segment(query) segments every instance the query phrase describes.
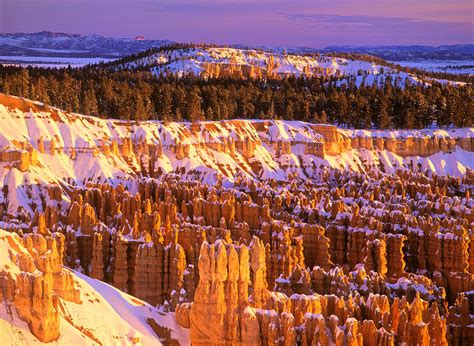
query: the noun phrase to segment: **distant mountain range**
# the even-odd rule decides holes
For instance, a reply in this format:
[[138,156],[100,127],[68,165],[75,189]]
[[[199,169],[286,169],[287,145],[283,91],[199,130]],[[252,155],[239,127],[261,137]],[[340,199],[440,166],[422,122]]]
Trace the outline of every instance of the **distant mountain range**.
[[126,38],[114,38],[95,35],[87,35],[59,33],[44,31],[36,33],[14,33],[0,34],[0,55],[7,56],[55,57],[65,57],[88,58],[92,57],[111,58],[117,58],[136,53],[153,47],[157,47],[173,43],[172,41],[166,40],[147,40],[140,36],[134,39]]
[[325,48],[322,52],[335,52],[360,53],[372,55],[380,57],[386,60],[399,61],[432,60],[474,60],[474,44],[460,44],[458,45],[444,45],[436,47],[419,45],[414,45],[404,46],[400,45],[386,46],[330,46]]
[[[102,57],[110,58],[130,55],[151,48],[175,43],[174,41],[145,39],[142,35],[135,38],[115,38],[96,35],[88,35],[72,34],[43,31],[35,33],[12,33],[0,34],[0,54],[10,56],[22,55],[27,56],[51,56]],[[318,49],[306,47],[286,48],[290,52],[319,52],[323,53],[332,52],[363,53],[378,56],[384,59],[398,61],[416,59],[436,59],[463,60],[474,59],[474,44],[461,44],[457,45],[445,45],[437,47],[418,45],[411,45],[407,46],[401,45],[384,46],[380,45],[362,46],[329,46],[323,49]],[[261,46],[257,48],[273,50],[281,50],[285,48],[272,48]],[[244,45],[233,45],[233,47],[244,47]]]

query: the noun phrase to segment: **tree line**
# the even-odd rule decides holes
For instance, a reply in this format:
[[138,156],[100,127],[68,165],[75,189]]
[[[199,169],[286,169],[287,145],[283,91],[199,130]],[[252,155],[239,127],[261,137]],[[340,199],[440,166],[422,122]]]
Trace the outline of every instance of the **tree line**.
[[235,118],[282,119],[336,124],[340,126],[369,129],[414,128],[430,127],[435,121],[439,126],[456,126],[461,127],[474,126],[472,85],[454,86],[434,83],[430,86],[406,83],[404,88],[399,87],[389,74],[379,85],[355,85],[355,78],[351,78],[345,83],[341,83],[334,77],[294,78],[262,80],[222,78],[204,79],[191,75],[179,78],[174,76],[156,76],[147,71],[140,71],[103,69],[91,66],[78,69],[67,68],[63,69],[25,68],[4,65],[0,69],[0,92],[40,101],[67,111],[98,116],[132,120],[194,121],[205,120],[219,120]]

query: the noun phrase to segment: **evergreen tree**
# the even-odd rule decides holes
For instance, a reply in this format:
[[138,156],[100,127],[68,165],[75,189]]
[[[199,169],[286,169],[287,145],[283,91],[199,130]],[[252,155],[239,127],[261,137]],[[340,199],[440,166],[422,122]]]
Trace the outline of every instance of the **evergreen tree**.
[[289,120],[293,120],[294,118],[293,103],[292,101],[288,101],[286,104],[285,109],[285,113],[284,118]]
[[328,120],[326,112],[323,110],[321,113],[320,117],[319,118],[319,122],[322,124],[327,124],[328,122]]
[[201,103],[201,97],[199,96],[197,87],[195,87],[188,93],[186,103],[186,116],[189,121],[193,122],[200,121],[202,116]]
[[383,130],[392,128],[391,127],[391,120],[386,108],[386,107],[383,103],[383,105],[380,110],[378,125],[378,128]]
[[412,112],[413,111],[407,110],[405,116],[405,123],[404,127],[407,129],[413,129],[415,125],[415,119]]
[[267,111],[267,114],[270,119],[274,119],[276,114],[275,109],[274,103],[272,99],[269,106],[269,107]]
[[143,120],[146,119],[146,111],[143,100],[142,96],[139,94],[137,94],[134,99],[133,106],[134,104],[133,115],[133,119],[137,121]]
[[47,83],[47,79],[43,76],[38,77],[36,92],[38,100],[46,104],[50,104],[51,102],[49,97],[48,92],[49,85]]
[[89,82],[83,96],[83,102],[82,100],[83,108],[82,106],[83,112],[84,114],[93,115],[97,116],[99,111],[98,110],[98,106],[97,99],[95,94],[95,90],[94,86],[92,82]]
[[26,69],[22,69],[19,77],[20,79],[18,85],[18,96],[27,98],[32,96],[30,93],[30,75],[28,69],[24,68]]

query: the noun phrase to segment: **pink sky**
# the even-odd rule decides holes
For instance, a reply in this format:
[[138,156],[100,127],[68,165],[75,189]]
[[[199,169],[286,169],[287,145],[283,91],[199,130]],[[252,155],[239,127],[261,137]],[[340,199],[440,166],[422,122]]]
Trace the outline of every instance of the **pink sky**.
[[322,47],[328,45],[405,44],[417,44],[436,45],[474,42],[474,1],[420,0],[415,1],[403,0],[392,1],[384,0],[322,0],[241,0],[199,1],[167,0],[163,1],[139,0],[0,0],[0,32],[34,32],[43,30],[122,37],[133,37],[140,34],[148,38],[167,39],[181,41]]

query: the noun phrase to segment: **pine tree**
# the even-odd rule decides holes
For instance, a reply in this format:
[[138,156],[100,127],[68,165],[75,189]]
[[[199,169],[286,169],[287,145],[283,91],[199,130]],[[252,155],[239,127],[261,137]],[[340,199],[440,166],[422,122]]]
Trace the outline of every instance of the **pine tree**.
[[405,126],[403,126],[407,129],[413,129],[415,125],[415,119],[412,112],[413,111],[407,110],[405,116]]
[[183,86],[181,85],[177,85],[174,94],[174,120],[177,121],[181,121],[183,120],[183,116],[185,117],[187,116],[182,113],[186,113],[186,109],[187,95]]
[[305,121],[309,121],[310,119],[310,113],[311,115],[310,108],[310,104],[307,98],[303,101],[302,114],[302,120]]
[[37,81],[36,83],[35,94],[35,100],[37,100],[42,102],[46,104],[51,104],[51,102],[47,91],[48,89],[47,80],[44,76],[40,76]]
[[146,116],[145,108],[144,106],[143,99],[140,93],[138,93],[135,98],[134,100],[133,119],[137,121],[144,120]]
[[326,112],[323,110],[321,113],[320,117],[319,118],[319,122],[322,124],[327,124],[328,122],[328,120]]
[[286,103],[285,110],[285,119],[291,120],[295,119],[294,118],[293,102],[289,101]]
[[381,106],[380,112],[378,126],[379,129],[390,129],[391,127],[391,120],[389,115],[387,111],[385,106],[383,106],[382,108]]
[[270,105],[267,111],[267,114],[270,119],[274,119],[276,115],[274,103],[273,99],[270,103]]
[[93,86],[89,86],[85,92],[84,94],[83,101],[83,110],[84,114],[93,115],[97,116],[98,114],[98,107],[97,100]]
[[168,88],[166,88],[162,91],[161,100],[159,113],[159,117],[163,119],[167,118],[171,118],[172,114],[172,100],[171,93]]
[[213,120],[215,118],[215,114],[213,110],[209,105],[206,109],[205,114],[205,119],[208,120]]
[[21,70],[20,77],[19,75],[20,79],[18,86],[18,96],[22,97],[31,98],[30,89],[30,75],[28,69],[24,68]]
[[201,98],[198,93],[198,89],[195,87],[187,94],[186,107],[186,115],[189,121],[194,122],[200,121],[202,116],[201,103]]

